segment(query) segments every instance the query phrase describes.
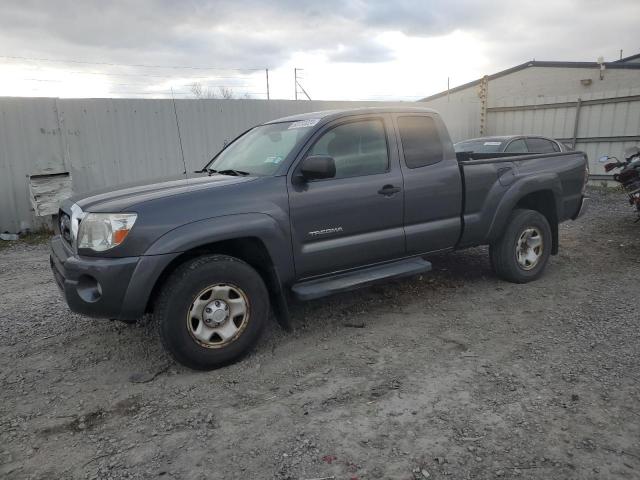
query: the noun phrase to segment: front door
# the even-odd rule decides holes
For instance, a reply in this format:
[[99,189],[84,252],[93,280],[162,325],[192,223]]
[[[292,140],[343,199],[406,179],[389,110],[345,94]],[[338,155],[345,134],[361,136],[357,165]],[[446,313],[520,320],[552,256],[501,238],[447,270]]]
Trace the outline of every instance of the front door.
[[288,180],[291,224],[296,272],[298,278],[305,278],[339,271],[401,257],[405,250],[403,222],[403,181],[398,159],[395,138],[389,134],[394,131],[390,118],[385,115],[344,118],[328,125],[319,134],[301,158],[311,155],[328,155],[335,159],[336,173],[335,178],[303,182],[292,182],[297,166],[293,168]]

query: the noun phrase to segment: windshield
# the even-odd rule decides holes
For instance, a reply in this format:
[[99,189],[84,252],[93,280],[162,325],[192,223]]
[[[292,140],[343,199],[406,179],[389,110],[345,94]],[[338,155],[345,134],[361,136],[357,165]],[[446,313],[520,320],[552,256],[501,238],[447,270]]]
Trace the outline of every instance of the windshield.
[[285,122],[258,126],[250,130],[237,139],[226,148],[211,162],[204,169],[213,170],[220,172],[229,171],[245,172],[252,175],[270,175],[274,174],[278,166],[305,135],[313,125],[311,121],[304,122]]
[[504,142],[496,140],[480,139],[482,140],[472,140],[455,143],[454,147],[456,152],[463,152],[486,153],[497,153],[502,151],[502,146]]

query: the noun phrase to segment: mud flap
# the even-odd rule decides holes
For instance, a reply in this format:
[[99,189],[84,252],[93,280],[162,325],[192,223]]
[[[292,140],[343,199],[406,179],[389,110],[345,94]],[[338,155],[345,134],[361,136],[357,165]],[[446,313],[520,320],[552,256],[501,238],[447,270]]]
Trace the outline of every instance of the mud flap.
[[278,324],[286,331],[289,332],[293,330],[290,318],[287,299],[286,295],[282,287],[277,271],[273,267],[269,267],[269,273],[270,281],[269,290],[270,302]]

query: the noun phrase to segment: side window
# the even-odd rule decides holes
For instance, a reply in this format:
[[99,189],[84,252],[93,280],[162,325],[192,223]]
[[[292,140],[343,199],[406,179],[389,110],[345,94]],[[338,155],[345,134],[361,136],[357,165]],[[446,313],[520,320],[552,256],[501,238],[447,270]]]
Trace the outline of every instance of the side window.
[[527,138],[526,142],[530,153],[553,153],[557,150],[554,149],[553,142],[543,138]]
[[404,156],[405,162],[408,168],[417,168],[437,163],[443,159],[443,146],[437,130],[436,122],[433,118],[424,116],[403,116],[398,118],[398,124]]
[[524,153],[528,152],[528,150],[525,141],[522,139],[518,139],[509,143],[505,150],[505,153]]
[[383,173],[389,170],[389,161],[386,134],[382,120],[377,119],[352,122],[337,126],[326,132],[319,138],[306,155],[327,155],[334,158],[336,167],[336,178],[343,178]]

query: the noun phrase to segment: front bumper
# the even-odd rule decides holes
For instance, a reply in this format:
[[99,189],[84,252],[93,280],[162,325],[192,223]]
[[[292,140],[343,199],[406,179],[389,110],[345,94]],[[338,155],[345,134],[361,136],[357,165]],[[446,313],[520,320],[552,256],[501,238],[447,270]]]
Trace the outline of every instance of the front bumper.
[[572,218],[572,220],[575,220],[579,218],[584,215],[584,214],[588,208],[589,201],[589,197],[582,196],[581,202],[580,206],[578,210]]
[[70,246],[59,236],[55,236],[51,242],[50,263],[56,282],[62,291],[69,308],[74,312],[93,317],[133,320],[144,314],[152,289],[163,270],[177,254],[116,258],[107,258],[83,257],[75,255]]

